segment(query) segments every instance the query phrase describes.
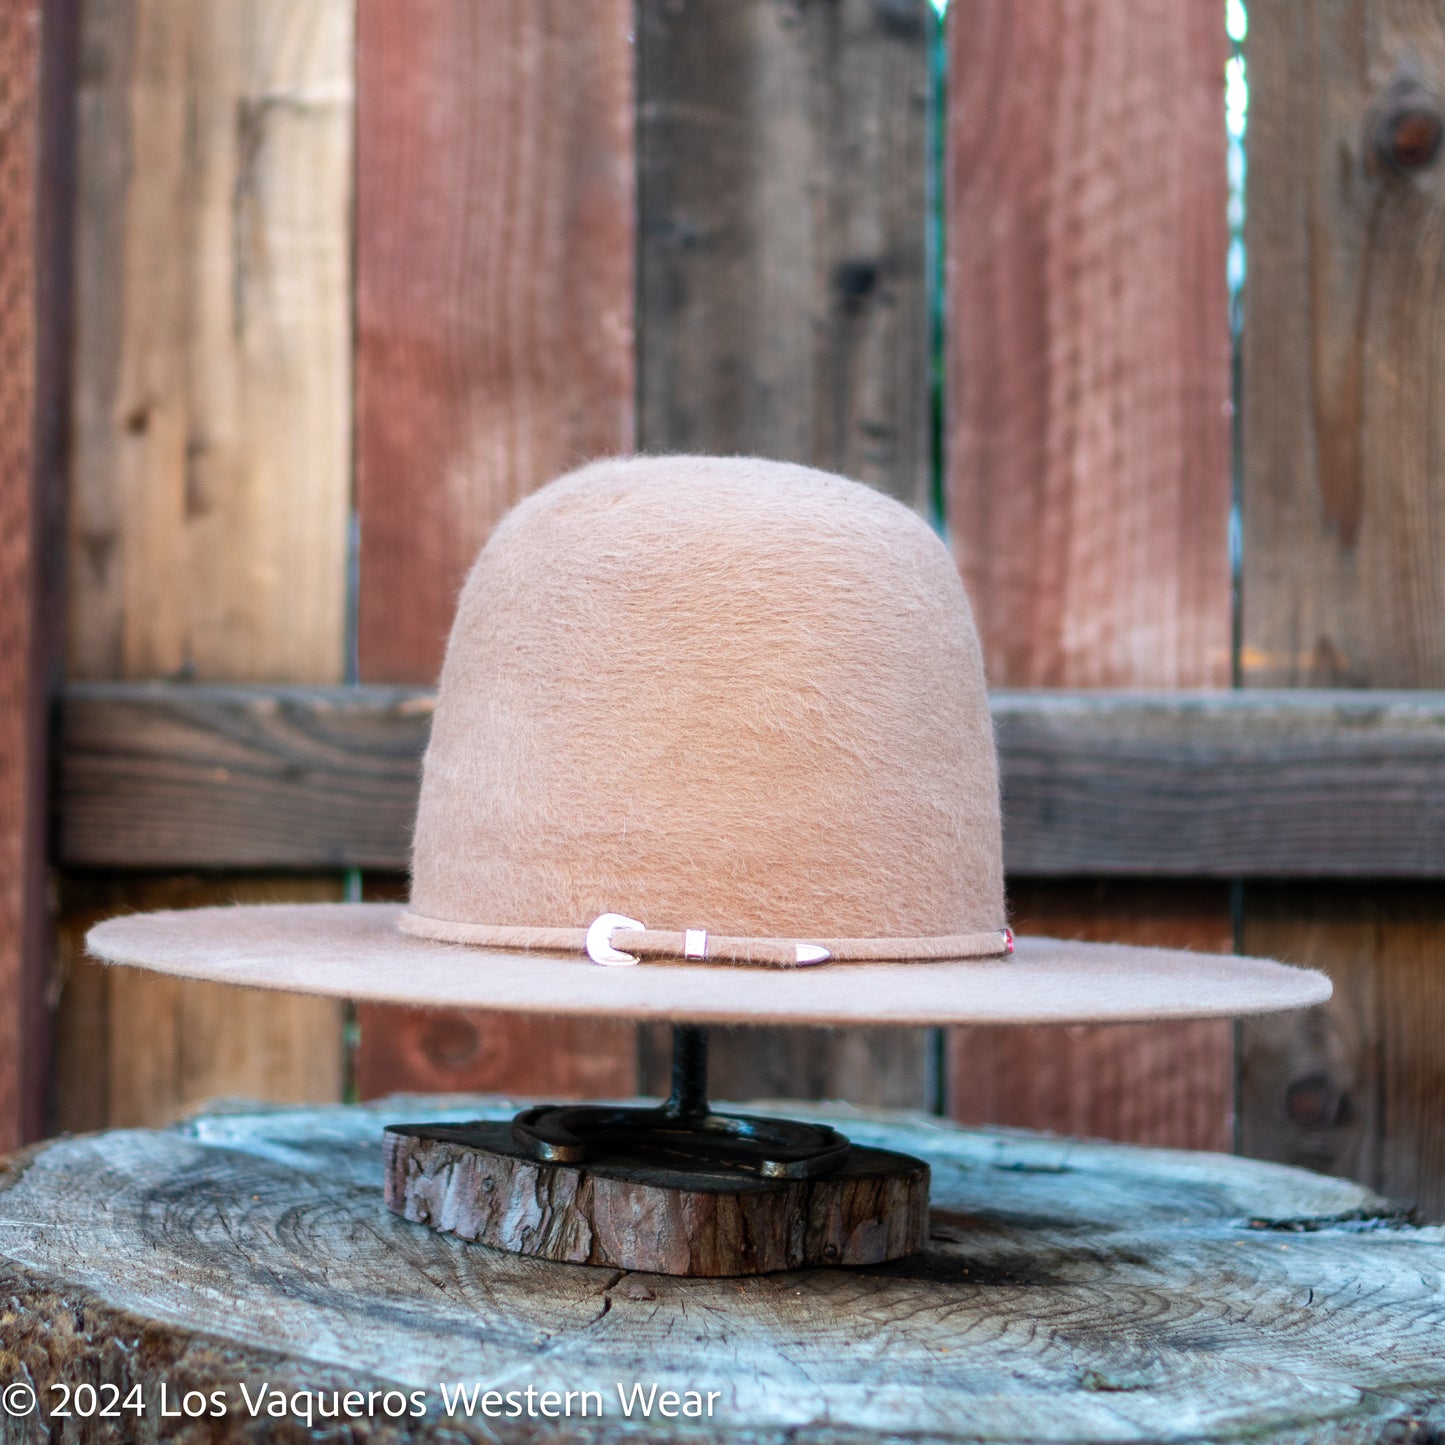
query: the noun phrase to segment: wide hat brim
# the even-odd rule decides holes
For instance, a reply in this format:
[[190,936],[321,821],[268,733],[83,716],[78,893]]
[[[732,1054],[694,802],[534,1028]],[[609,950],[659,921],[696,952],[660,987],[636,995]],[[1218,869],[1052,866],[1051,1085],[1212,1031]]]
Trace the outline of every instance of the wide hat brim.
[[479,948],[413,938],[397,929],[400,905],[352,903],[215,907],[119,916],[93,928],[86,939],[91,954],[106,962],[225,984],[416,1006],[455,1007],[577,1016],[731,1024],[869,1025],[1070,1024],[1241,1016],[1297,1009],[1327,1001],[1333,989],[1326,975],[1264,959],[1020,936],[1013,955],[997,959],[896,963],[830,963],[818,967],[774,970],[718,964],[644,963],[634,967],[599,967],[585,957]]

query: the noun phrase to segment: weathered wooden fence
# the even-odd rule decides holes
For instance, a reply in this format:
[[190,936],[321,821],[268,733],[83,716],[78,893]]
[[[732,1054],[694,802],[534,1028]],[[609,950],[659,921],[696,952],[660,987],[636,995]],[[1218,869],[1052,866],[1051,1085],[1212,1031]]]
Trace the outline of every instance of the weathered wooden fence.
[[[1239,428],[1230,427],[1223,9],[1218,0],[951,1],[945,24],[920,0],[65,0],[0,16],[0,990],[0,1134],[163,1120],[219,1094],[319,1100],[405,1088],[623,1093],[658,1081],[658,1039],[628,1026],[359,1009],[99,970],[79,956],[85,926],[113,909],[230,899],[396,893],[429,698],[462,572],[506,506],[570,464],[617,449],[745,451],[812,462],[871,481],[944,522],[980,617],[1000,727],[1014,916],[1025,929],[1269,953],[1329,968],[1338,992],[1327,1009],[1235,1029],[1217,1023],[1048,1031],[732,1031],[715,1044],[717,1092],[823,1094],[1154,1143],[1231,1148],[1351,1175],[1445,1213],[1445,696],[1445,615],[1445,224],[1437,145],[1445,90],[1445,15],[1404,1],[1273,0],[1250,11],[1247,254]],[[47,898],[40,842],[48,778],[54,886]]]

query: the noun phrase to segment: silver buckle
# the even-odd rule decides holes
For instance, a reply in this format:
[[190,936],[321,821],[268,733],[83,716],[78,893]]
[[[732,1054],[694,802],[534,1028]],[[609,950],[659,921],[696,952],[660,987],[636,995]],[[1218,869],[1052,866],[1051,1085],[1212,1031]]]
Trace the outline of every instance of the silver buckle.
[[604,966],[629,966],[638,963],[638,957],[612,948],[611,940],[614,933],[623,929],[638,932],[645,931],[645,924],[621,914],[605,913],[594,920],[587,930],[585,944],[587,956],[595,963]]

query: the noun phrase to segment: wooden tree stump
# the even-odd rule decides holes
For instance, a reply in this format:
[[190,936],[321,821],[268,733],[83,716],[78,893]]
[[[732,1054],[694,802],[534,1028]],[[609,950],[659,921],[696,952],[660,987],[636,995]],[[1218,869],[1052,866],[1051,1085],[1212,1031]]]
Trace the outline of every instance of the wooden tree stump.
[[[1347,1442],[1437,1439],[1445,1416],[1445,1230],[1414,1226],[1355,1184],[1241,1159],[956,1127],[921,1117],[786,1108],[836,1124],[858,1142],[921,1156],[932,1168],[931,1236],[922,1252],[891,1264],[708,1281],[547,1262],[468,1243],[392,1216],[382,1200],[382,1125],[409,1119],[507,1118],[514,1102],[427,1099],[367,1106],[208,1115],[174,1131],[119,1131],[46,1143],[0,1163],[0,1387],[33,1387],[46,1414],[0,1415],[0,1441],[301,1440],[633,1439],[643,1403],[628,1418],[618,1392],[652,1402],[651,1423],[697,1439],[794,1442],[994,1440],[1105,1441],[1232,1439]],[[113,1395],[145,1405],[116,1422],[81,1413]],[[322,1417],[355,1390],[360,1418]],[[219,1408],[218,1418],[161,1414],[165,1407]],[[455,1416],[456,1385],[482,1387]]]

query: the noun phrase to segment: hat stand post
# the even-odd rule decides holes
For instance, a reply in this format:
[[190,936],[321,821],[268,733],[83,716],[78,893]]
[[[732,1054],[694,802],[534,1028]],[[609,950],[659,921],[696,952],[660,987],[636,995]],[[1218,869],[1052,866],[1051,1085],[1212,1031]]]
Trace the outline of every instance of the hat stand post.
[[714,1113],[707,1096],[707,1030],[684,1024],[673,1026],[672,1093],[660,1106],[548,1105],[530,1107],[507,1122],[397,1125],[385,1130],[386,1204],[402,1217],[473,1241],[540,1258],[679,1275],[745,1275],[806,1266],[877,1264],[916,1251],[927,1237],[928,1165],[909,1156],[855,1145],[829,1126],[771,1117]]
[[851,1148],[847,1139],[829,1127],[778,1119],[713,1113],[707,1098],[707,1031],[699,1026],[673,1026],[672,1092],[660,1107],[645,1108],[606,1106],[543,1106],[522,1111],[512,1122],[513,1139],[541,1161],[578,1164],[618,1156],[651,1158],[662,1164],[745,1169],[768,1178],[815,1178],[842,1166]]

